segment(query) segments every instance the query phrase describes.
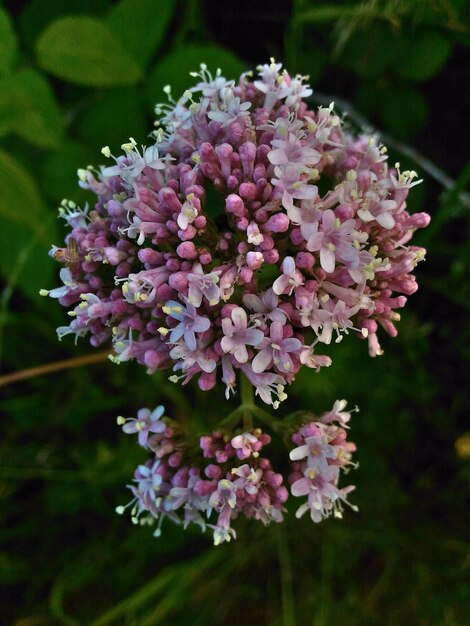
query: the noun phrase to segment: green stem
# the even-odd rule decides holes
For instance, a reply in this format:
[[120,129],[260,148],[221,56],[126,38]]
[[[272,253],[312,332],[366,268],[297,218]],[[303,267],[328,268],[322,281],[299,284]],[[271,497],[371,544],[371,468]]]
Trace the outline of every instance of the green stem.
[[241,404],[246,407],[253,407],[255,406],[253,386],[249,380],[245,375],[241,374],[240,377]]

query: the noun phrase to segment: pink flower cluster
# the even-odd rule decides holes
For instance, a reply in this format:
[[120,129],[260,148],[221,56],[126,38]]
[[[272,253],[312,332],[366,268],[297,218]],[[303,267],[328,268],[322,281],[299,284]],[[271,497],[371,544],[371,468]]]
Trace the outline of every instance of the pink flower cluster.
[[[63,286],[42,294],[57,298],[63,306],[70,307],[71,324],[58,328],[58,335],[89,336],[94,347],[112,340],[115,363],[136,359],[150,372],[173,367],[171,380],[187,382],[196,375],[200,388],[207,391],[220,380],[225,384],[227,398],[235,389],[239,369],[251,381],[262,400],[276,408],[302,365],[318,370],[332,361],[318,350],[319,345],[341,340],[350,331],[368,342],[371,356],[382,354],[376,330],[380,327],[394,337],[400,309],[418,286],[412,272],[425,250],[408,244],[415,230],[429,224],[427,213],[410,214],[405,208],[409,189],[418,183],[415,172],[388,166],[386,150],[373,136],[352,134],[331,106],[311,109],[305,100],[312,92],[301,76],[292,77],[274,61],[259,68],[259,78],[253,81],[247,72],[237,82],[224,79],[219,70],[214,78],[202,65],[198,83],[175,102],[169,92],[169,103],[157,107],[160,118],[154,146],[138,148],[133,138],[122,146],[124,152],[110,168],[79,170],[80,185],[96,194],[94,207],[81,209],[66,201],[60,211],[70,228],[66,248],[53,248],[51,254],[68,266],[61,271]],[[102,154],[112,157],[108,146]]]
[[[283,504],[289,496],[281,474],[274,472],[269,459],[260,457],[260,450],[271,442],[271,437],[258,429],[233,436],[223,435],[220,431],[201,438],[197,459],[200,465],[186,465],[184,456],[191,456],[190,451],[186,450],[187,441],[161,419],[165,409],[160,406],[151,413],[148,409],[141,409],[136,419],[117,418],[119,423],[127,434],[138,433],[139,444],[154,453],[154,457],[144,465],[138,465],[134,475],[134,484],[129,486],[134,497],[126,507],[118,507],[116,512],[121,513],[130,506],[133,523],[158,523],[155,535],[159,537],[162,521],[167,518],[186,527],[191,523],[199,525],[202,530],[212,529],[215,545],[234,539],[237,535],[230,524],[239,515],[258,520],[267,525],[272,521],[279,522],[283,521]],[[202,470],[203,459],[211,459]],[[211,524],[205,521],[212,517],[215,523]]]
[[[259,455],[272,438],[258,428],[236,434],[224,434],[220,431],[201,437],[197,450],[190,450],[187,440],[178,429],[167,424],[169,418],[163,418],[164,408],[160,406],[153,411],[141,408],[136,418],[118,418],[118,423],[127,434],[138,434],[138,444],[153,453],[153,457],[135,470],[133,484],[129,486],[134,496],[129,503],[116,509],[121,514],[130,506],[133,523],[152,524],[157,521],[155,536],[160,536],[162,523],[166,518],[185,527],[192,523],[199,525],[203,531],[211,528],[215,546],[237,537],[231,523],[240,515],[260,521],[264,524],[283,521],[288,493],[281,474],[274,472],[270,460]],[[292,469],[289,479],[293,496],[308,495],[308,502],[298,509],[297,518],[310,508],[312,520],[317,522],[333,513],[337,517],[341,516],[341,502],[347,502],[346,496],[354,487],[338,489],[339,471],[352,464],[351,456],[356,446],[346,440],[345,424],[350,418],[350,413],[344,412],[346,401],[337,401],[332,410],[319,419],[301,427],[291,438],[297,446],[291,451]],[[187,459],[194,461],[188,465]]]
[[289,478],[292,495],[298,497],[307,495],[307,501],[299,507],[295,516],[299,518],[309,509],[312,521],[318,522],[331,515],[342,518],[342,502],[347,504],[354,510],[358,509],[347,501],[347,495],[354,489],[353,485],[339,490],[338,483],[341,469],[346,472],[350,466],[355,466],[351,460],[352,453],[356,450],[355,444],[347,441],[346,424],[350,418],[350,413],[343,410],[346,405],[346,400],[336,401],[331,412],[326,413],[317,421],[313,421],[303,426],[292,437],[292,441],[298,446],[290,452],[290,458],[293,462],[293,471]]

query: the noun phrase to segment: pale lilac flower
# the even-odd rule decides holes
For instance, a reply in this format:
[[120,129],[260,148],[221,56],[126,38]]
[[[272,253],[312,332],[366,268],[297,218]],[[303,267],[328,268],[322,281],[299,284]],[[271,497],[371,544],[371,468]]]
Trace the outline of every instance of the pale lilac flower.
[[210,119],[222,124],[222,128],[228,127],[236,121],[242,119],[249,119],[249,110],[252,105],[252,102],[241,102],[240,98],[235,96],[231,88],[225,88],[223,91],[223,102],[219,105],[211,102],[211,111],[207,114]]
[[191,368],[196,364],[201,370],[207,373],[213,372],[216,367],[216,362],[214,359],[207,356],[203,348],[199,345],[193,350],[190,349],[185,342],[180,340],[175,345],[170,352],[170,357],[179,363],[176,364],[181,366],[174,369],[182,369],[184,372]]
[[158,147],[155,145],[146,148],[142,145],[142,154],[137,150],[135,141],[131,139],[129,144],[123,144],[123,148],[126,150],[126,154],[116,159],[117,165],[102,169],[102,176],[109,177],[120,175],[127,183],[132,184],[137,177],[142,173],[143,169],[147,167],[156,170],[164,170],[167,166],[168,160],[172,158],[168,156],[161,158],[159,155]]
[[316,197],[318,190],[315,185],[308,184],[308,179],[304,176],[311,171],[302,164],[289,163],[284,166],[274,166],[274,176],[271,181],[278,191],[284,208],[289,211],[293,206],[294,199],[312,199]]
[[200,307],[204,296],[212,307],[220,301],[219,277],[222,270],[219,270],[205,274],[200,263],[197,263],[193,265],[191,272],[189,272],[187,276],[189,287],[188,302],[196,307]]
[[206,317],[198,315],[195,306],[188,302],[185,306],[180,303],[173,301],[168,301],[162,311],[179,322],[176,327],[172,328],[169,339],[170,343],[176,343],[182,336],[189,350],[196,350],[197,343],[195,333],[201,333],[207,331],[210,327],[210,320]]
[[366,223],[374,220],[384,228],[389,229],[393,228],[395,224],[395,220],[391,212],[397,208],[397,203],[393,200],[381,199],[376,193],[371,191],[366,193],[363,201],[357,213],[360,218]]
[[275,63],[274,59],[271,59],[270,65],[265,64],[257,67],[259,75],[262,80],[253,82],[258,90],[265,94],[264,108],[269,111],[273,108],[277,101],[281,99],[288,94],[283,94],[283,89],[285,85],[285,80],[282,74],[279,73],[282,67],[282,63]]
[[151,466],[147,465],[139,465],[136,471],[134,481],[138,484],[135,488],[141,498],[149,507],[156,498],[163,481],[162,475],[158,471],[161,462],[157,459]]
[[285,389],[286,381],[281,375],[270,373],[262,373],[258,374],[254,372],[251,366],[245,366],[242,368],[244,373],[250,381],[255,387],[255,395],[258,395],[267,404],[273,405],[273,407],[277,409],[282,401],[283,401],[288,397],[284,390]]
[[322,267],[327,273],[331,273],[335,270],[336,258],[354,269],[358,264],[359,260],[358,251],[353,245],[355,238],[355,220],[347,220],[342,224],[331,209],[327,209],[322,215],[321,230],[319,230],[319,223],[304,224],[301,227],[302,234],[307,242],[307,249],[312,252],[316,251],[320,251],[320,262]]
[[217,488],[211,495],[209,499],[209,509],[214,508],[219,514],[216,526],[207,525],[214,530],[214,545],[218,545],[226,541],[230,541],[232,537],[236,537],[235,531],[230,526],[232,514],[237,504],[237,498],[236,487],[234,483],[224,478],[218,482]]
[[147,447],[147,441],[150,433],[160,434],[165,431],[166,425],[160,418],[164,415],[165,410],[163,406],[159,405],[152,411],[146,408],[140,409],[137,414],[137,418],[131,418],[125,419],[121,417],[118,418],[118,424],[122,425],[123,431],[128,434],[133,434],[138,433],[138,442],[141,447]]
[[259,227],[256,223],[251,221],[247,228],[247,242],[256,246],[260,245],[264,241],[264,237],[260,231]]
[[190,89],[191,92],[201,91],[203,96],[212,98],[220,94],[222,90],[233,86],[234,81],[225,79],[221,74],[221,69],[217,68],[214,78],[204,62],[200,64],[200,72],[191,72],[190,76],[199,78],[202,80],[198,84]]
[[255,294],[247,294],[243,296],[243,304],[255,313],[250,318],[255,320],[261,318],[275,322],[279,322],[284,325],[287,320],[287,316],[283,309],[278,307],[279,301],[279,297],[274,292],[272,288],[269,289],[259,294],[259,296]]
[[347,500],[347,494],[352,488],[340,490],[334,485],[339,471],[335,466],[329,466],[324,472],[318,473],[311,467],[306,468],[304,477],[295,482],[291,487],[292,495],[297,497],[308,495],[307,502],[301,505],[296,512],[296,517],[299,518],[303,516],[305,512],[310,511],[310,515],[313,522],[317,523],[333,514],[336,517],[342,517],[342,511],[341,502],[349,503]]
[[232,312],[230,318],[224,318],[222,321],[222,328],[224,335],[221,341],[221,346],[223,351],[234,355],[239,364],[248,362],[248,355],[247,346],[256,346],[260,344],[264,337],[263,332],[257,329],[248,326],[248,321],[246,313],[242,307],[236,307]]
[[64,285],[51,290],[41,290],[40,295],[47,295],[52,298],[63,298],[71,292],[76,290],[80,287],[73,277],[71,271],[68,267],[63,267],[65,268],[61,268],[59,275]]
[[328,466],[327,458],[334,459],[336,456],[336,451],[335,447],[328,444],[326,439],[319,430],[319,435],[305,438],[305,444],[293,449],[289,456],[292,461],[298,461],[307,457],[307,463],[309,467],[312,467],[319,472],[324,471]]
[[274,281],[272,288],[273,292],[277,295],[286,294],[291,295],[295,288],[303,284],[304,282],[301,272],[296,268],[295,261],[292,257],[288,256],[284,260],[282,264],[282,270],[283,274]]
[[283,325],[279,322],[272,322],[270,329],[270,336],[265,338],[259,346],[260,350],[254,358],[252,364],[253,371],[258,374],[263,372],[273,364],[281,373],[290,373],[293,369],[293,364],[291,356],[292,353],[297,355],[300,351],[302,347],[302,343],[297,338],[283,338]]
[[177,218],[177,224],[182,230],[186,230],[189,224],[192,224],[198,216],[198,211],[194,205],[193,200],[191,193],[181,207],[180,213]]
[[260,482],[264,472],[258,468],[256,469],[247,464],[245,464],[237,468],[232,468],[232,474],[238,477],[234,480],[234,484],[237,489],[245,491],[248,495],[254,495],[258,493],[260,486]]
[[259,450],[262,445],[257,436],[252,433],[248,432],[244,432],[244,433],[237,435],[231,439],[231,443],[232,447],[236,450],[237,457],[241,459],[245,459],[252,455],[255,457],[259,456]]
[[290,132],[287,139],[274,139],[271,143],[273,149],[268,153],[268,158],[271,163],[276,166],[298,163],[302,165],[312,167],[318,163],[321,158],[321,154],[317,150],[303,146],[301,141],[293,134]]
[[[337,421],[341,427],[345,428],[349,427],[347,425],[351,417],[351,411],[344,411],[347,404],[347,400],[341,399],[343,400],[336,400],[331,411],[324,413],[320,418],[322,423],[327,424]],[[357,407],[354,409],[357,411]]]

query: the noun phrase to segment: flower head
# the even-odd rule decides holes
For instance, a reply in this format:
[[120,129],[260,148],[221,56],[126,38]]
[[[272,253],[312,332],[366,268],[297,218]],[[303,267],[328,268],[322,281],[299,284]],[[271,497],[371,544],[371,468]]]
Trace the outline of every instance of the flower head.
[[277,406],[302,365],[319,370],[332,361],[317,348],[350,332],[368,341],[371,356],[382,354],[377,328],[395,336],[398,310],[418,287],[412,273],[417,263],[424,258],[424,250],[409,244],[415,230],[428,224],[427,214],[410,215],[406,208],[407,196],[417,181],[415,172],[388,166],[386,153],[374,137],[352,134],[331,106],[312,109],[305,99],[313,92],[302,75],[292,76],[272,58],[253,80],[248,72],[236,80],[227,79],[219,69],[212,74],[204,64],[192,75],[195,81],[176,102],[167,86],[168,103],[157,105],[158,125],[152,145],[139,147],[133,138],[122,144],[123,154],[114,157],[107,146],[101,152],[115,161],[114,166],[79,170],[79,185],[96,196],[83,210],[66,200],[59,210],[69,229],[66,248],[53,248],[52,257],[68,265],[61,270],[62,286],[42,292],[70,309],[71,323],[58,329],[59,337],[88,335],[93,347],[112,341],[114,363],[135,359],[151,372],[173,367],[175,380],[197,378],[201,389],[209,389],[222,380],[229,394],[236,391],[236,376],[243,370],[264,402]]

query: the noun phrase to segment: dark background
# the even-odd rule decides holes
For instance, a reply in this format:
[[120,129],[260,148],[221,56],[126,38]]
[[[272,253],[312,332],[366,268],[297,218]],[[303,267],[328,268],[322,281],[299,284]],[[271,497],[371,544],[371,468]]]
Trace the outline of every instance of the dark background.
[[[101,147],[108,144],[116,152],[129,135],[144,143],[153,123],[153,105],[162,99],[162,87],[170,82],[177,97],[191,84],[188,73],[204,61],[230,78],[275,56],[292,73],[308,73],[318,102],[328,95],[350,111],[353,123],[366,122],[385,133],[392,160],[419,172],[425,183],[411,191],[409,209],[431,213],[432,226],[416,235],[416,244],[428,247],[428,260],[416,269],[421,289],[409,300],[395,340],[383,337],[384,357],[370,360],[364,344],[351,337],[331,349],[333,366],[320,374],[302,373],[291,388],[290,401],[280,412],[306,407],[321,412],[343,396],[362,410],[352,418],[351,438],[357,443],[360,468],[347,478],[358,487],[352,498],[361,510],[314,526],[307,517],[296,522],[292,511],[282,526],[265,528],[239,520],[237,542],[214,549],[208,537],[167,525],[160,540],[113,513],[116,505],[127,501],[126,483],[143,455],[115,424],[116,414],[134,415],[138,407],[165,404],[168,413],[206,416],[207,428],[229,410],[220,391],[203,394],[191,385],[183,393],[159,374],[150,377],[137,365],[104,362],[12,384],[1,389],[0,487],[2,532],[0,541],[1,623],[28,626],[63,624],[189,625],[254,624],[261,626],[392,625],[465,626],[470,623],[468,577],[470,558],[466,496],[470,480],[470,436],[468,424],[469,307],[470,296],[468,112],[470,108],[469,3],[464,0],[367,0],[363,2],[255,1],[81,0],[0,1],[0,270],[4,281],[0,299],[0,345],[4,373],[92,353],[86,342],[57,341],[54,327],[68,323],[64,309],[36,294],[58,284],[58,267],[46,256],[51,243],[60,244],[65,233],[54,210],[64,196],[83,203],[88,198],[76,185],[76,168],[102,162]],[[72,20],[62,39],[56,34],[66,14]]]

